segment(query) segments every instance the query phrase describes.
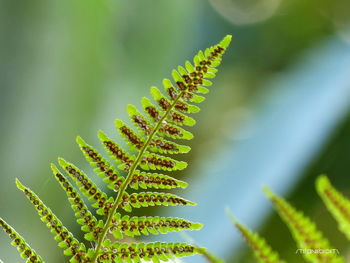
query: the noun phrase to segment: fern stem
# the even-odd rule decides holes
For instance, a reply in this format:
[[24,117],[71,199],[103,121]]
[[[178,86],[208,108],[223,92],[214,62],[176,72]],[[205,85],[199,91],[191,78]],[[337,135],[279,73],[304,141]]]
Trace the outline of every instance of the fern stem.
[[158,122],[150,134],[145,143],[141,149],[135,161],[131,167],[126,178],[126,179],[119,189],[118,194],[109,213],[103,229],[102,233],[97,243],[95,251],[91,261],[92,263],[96,263],[101,248],[104,241],[110,225],[112,221],[114,215],[121,201],[123,195],[128,186],[132,180],[133,174],[138,166],[147,148],[163,122],[167,117],[178,101],[182,96],[186,90],[180,92],[171,105],[164,114]]

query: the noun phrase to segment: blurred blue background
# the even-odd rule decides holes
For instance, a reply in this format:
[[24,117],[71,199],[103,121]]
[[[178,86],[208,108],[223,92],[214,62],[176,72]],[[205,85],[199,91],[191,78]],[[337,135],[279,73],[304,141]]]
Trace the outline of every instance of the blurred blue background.
[[[96,135],[98,128],[113,135],[115,118],[127,119],[125,108],[128,102],[138,106],[141,96],[147,96],[151,85],[161,86],[162,78],[169,77],[172,69],[190,59],[196,52],[218,42],[227,34],[232,34],[234,39],[226,55],[206,101],[200,105],[203,109],[196,115],[197,125],[190,130],[195,134],[190,154],[182,158],[191,164],[179,177],[190,182],[190,187],[177,193],[198,203],[195,208],[168,208],[157,210],[142,210],[139,214],[156,214],[181,216],[206,224],[201,231],[188,234],[198,243],[229,262],[255,262],[250,252],[223,212],[227,205],[238,219],[263,234],[274,248],[289,262],[304,262],[295,253],[295,245],[287,230],[261,192],[261,185],[268,185],[316,221],[319,227],[341,253],[349,257],[350,251],[345,239],[336,229],[336,225],[314,191],[314,179],[321,173],[327,173],[335,186],[350,196],[350,182],[348,175],[350,168],[350,36],[349,1],[256,0],[162,1],[75,0],[30,1],[2,0],[0,5],[0,162],[0,216],[12,224],[43,257],[48,263],[65,262],[65,258],[27,200],[15,187],[15,177],[36,191],[74,234],[81,238],[79,226],[71,219],[73,215],[65,196],[52,176],[49,165],[61,156],[83,168],[93,176],[74,141],[79,134],[92,145],[100,146]],[[19,258],[15,249],[10,246],[8,237],[0,233],[0,258],[5,262],[18,262]],[[178,233],[159,237],[163,240],[182,240]],[[198,256],[184,260],[186,262],[206,262]]]

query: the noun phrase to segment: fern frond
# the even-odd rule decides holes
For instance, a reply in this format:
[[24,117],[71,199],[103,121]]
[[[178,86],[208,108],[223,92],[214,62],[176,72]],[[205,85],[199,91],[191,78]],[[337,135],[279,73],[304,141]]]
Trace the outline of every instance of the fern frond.
[[67,229],[51,210],[41,201],[37,195],[28,188],[21,184],[21,182],[16,178],[16,183],[18,188],[25,194],[28,199],[33,205],[37,211],[42,220],[55,236],[55,240],[60,243],[57,245],[63,249],[64,249],[64,255],[71,256],[71,262],[81,262],[85,258],[86,254],[86,249],[84,244],[79,242]]
[[242,236],[253,251],[255,256],[258,260],[258,262],[263,263],[285,263],[285,261],[281,260],[279,257],[278,253],[274,251],[266,241],[265,239],[260,236],[259,235],[259,234],[252,231],[237,221],[234,217],[230,210],[227,209],[226,212],[232,222],[237,229],[241,234]]
[[[41,258],[35,251],[35,250],[30,247],[26,242],[23,237],[16,232],[14,228],[13,228],[8,224],[1,218],[0,219],[0,226],[4,231],[11,239],[12,240],[11,244],[15,247],[16,247],[22,258],[27,259],[25,263],[42,263],[44,262]],[[2,262],[1,259],[0,262]]]
[[[200,102],[204,99],[194,93],[205,93],[208,91],[204,86],[210,86],[212,82],[205,80],[204,75],[209,72],[208,68],[219,66],[222,55],[230,42],[231,37],[227,36],[220,44],[208,49],[204,52],[199,52],[194,59],[194,66],[189,62],[185,62],[189,71],[181,67],[171,73],[176,84],[177,88],[169,81],[164,81],[163,83],[166,90],[172,89],[168,100],[157,88],[151,88],[151,94],[159,108],[148,99],[145,96],[141,101],[144,112],[148,115],[148,119],[138,112],[134,106],[128,106],[127,110],[132,121],[138,128],[142,131],[138,134],[121,121],[116,121],[116,126],[121,136],[125,138],[130,150],[136,154],[129,155],[117,144],[100,132],[99,137],[109,152],[117,160],[122,163],[118,168],[128,173],[125,180],[120,187],[116,198],[112,208],[108,215],[104,230],[103,236],[107,233],[116,210],[120,206],[128,211],[132,207],[142,207],[159,204],[193,204],[188,201],[168,194],[156,193],[152,194],[154,199],[147,194],[126,194],[127,189],[135,178],[134,174],[137,170],[141,169],[146,171],[151,170],[161,170],[170,171],[181,170],[187,167],[187,163],[159,154],[154,153],[157,139],[161,140],[165,137],[178,138],[186,137],[187,139],[191,138],[191,134],[177,125],[184,125],[191,126],[195,124],[195,120],[182,112],[191,110],[193,113],[199,110],[195,107],[191,107],[186,101]],[[102,239],[97,245],[93,260],[95,262],[102,245]],[[164,141],[160,141],[164,147],[171,147],[170,144],[166,146]],[[139,196],[145,199],[138,200]],[[174,147],[180,147],[172,143]],[[186,151],[190,149],[182,148]],[[145,198],[149,196],[149,201]],[[130,197],[135,197],[134,201]]]
[[[280,216],[286,224],[291,232],[293,237],[297,244],[298,248],[297,252],[298,254],[300,250],[305,260],[314,263],[321,263],[325,262],[334,263],[339,263],[344,262],[343,258],[342,258],[333,251],[337,251],[331,247],[329,242],[317,228],[315,224],[307,217],[303,213],[296,210],[295,208],[282,198],[271,192],[268,188],[264,188],[264,191],[268,198],[271,200]],[[326,252],[332,252],[330,253],[324,253]]]
[[53,172],[60,185],[66,193],[77,220],[85,234],[85,239],[94,242],[91,248],[87,249],[63,226],[61,222],[53,213],[30,189],[24,186],[17,180],[17,187],[22,190],[34,206],[41,218],[47,225],[63,249],[65,255],[72,256],[70,262],[78,263],[117,262],[166,261],[172,258],[196,254],[204,250],[184,243],[144,243],[134,244],[112,243],[107,237],[107,233],[111,233],[117,238],[124,236],[133,236],[173,232],[183,230],[195,230],[202,228],[200,224],[177,218],[145,217],[132,217],[118,213],[117,209],[129,212],[134,208],[157,206],[195,205],[195,203],[178,196],[163,191],[155,192],[134,192],[139,189],[156,189],[160,190],[176,188],[187,188],[187,183],[176,179],[167,174],[160,174],[159,170],[169,172],[184,170],[188,164],[171,156],[189,153],[190,147],[172,140],[183,139],[188,140],[193,138],[192,133],[186,130],[185,126],[193,126],[196,122],[189,114],[198,112],[201,108],[191,103],[201,103],[205,98],[201,94],[206,94],[212,84],[208,79],[214,77],[223,54],[231,41],[231,36],[227,36],[218,44],[200,52],[194,57],[193,64],[187,61],[184,67],[180,66],[172,72],[173,81],[167,79],[163,80],[165,95],[157,87],[151,87],[151,95],[153,102],[146,97],[142,98],[141,103],[144,112],[142,113],[133,105],[127,105],[127,112],[134,126],[135,130],[121,120],[116,120],[115,125],[120,135],[126,142],[125,149],[100,130],[98,136],[106,151],[118,166],[111,165],[95,148],[85,142],[81,137],[77,137],[77,142],[85,157],[94,170],[106,185],[115,192],[116,196],[111,196],[98,187],[84,172],[71,163],[59,157],[58,162],[65,171],[78,187],[80,192],[91,201],[98,215],[105,216],[102,220],[98,220],[89,210],[82,198],[69,181],[61,173],[56,166],[52,165]]
[[350,240],[350,200],[332,186],[328,178],[324,175],[319,176],[316,182],[316,187],[319,194],[330,212],[336,220],[338,222],[339,230],[344,233],[346,237]]

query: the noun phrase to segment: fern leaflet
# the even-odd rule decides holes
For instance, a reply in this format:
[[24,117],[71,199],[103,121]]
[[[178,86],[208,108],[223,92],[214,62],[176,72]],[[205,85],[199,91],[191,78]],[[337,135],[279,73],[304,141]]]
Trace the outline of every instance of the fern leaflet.
[[[27,259],[25,263],[42,263],[45,261],[42,261],[41,257],[33,250],[17,232],[1,218],[0,219],[0,226],[4,231],[12,240],[11,244],[17,248],[18,252],[20,252],[22,258]],[[2,262],[1,259],[0,262]]]
[[258,262],[263,263],[285,263],[285,261],[281,260],[279,257],[278,253],[272,250],[272,249],[263,238],[246,227],[244,226],[235,219],[230,210],[226,211],[230,219],[234,225],[241,234],[242,236],[253,251],[255,256],[258,260]]
[[16,182],[18,188],[25,194],[28,199],[33,205],[37,211],[41,218],[41,219],[47,226],[50,229],[51,233],[55,235],[55,239],[58,243],[58,246],[64,250],[64,255],[71,256],[70,262],[82,262],[85,258],[86,252],[86,248],[84,244],[79,242],[67,229],[51,210],[45,205],[35,193],[25,186],[17,179]]
[[342,194],[334,188],[331,184],[329,180],[326,176],[322,175],[323,176],[319,176],[316,182],[316,187],[319,194],[330,212],[337,221],[339,226],[339,230],[345,234],[348,239],[350,239],[350,200],[348,199]]

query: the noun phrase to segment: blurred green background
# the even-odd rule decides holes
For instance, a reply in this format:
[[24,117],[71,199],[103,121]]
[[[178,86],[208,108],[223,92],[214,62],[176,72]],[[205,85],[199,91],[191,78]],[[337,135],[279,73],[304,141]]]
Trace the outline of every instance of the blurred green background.
[[[81,238],[78,225],[71,219],[73,215],[64,194],[51,174],[49,163],[61,156],[83,168],[92,175],[75,143],[75,136],[80,135],[92,145],[100,146],[96,135],[98,129],[114,135],[113,121],[116,117],[126,120],[125,106],[129,103],[139,106],[140,97],[148,95],[148,87],[152,85],[160,86],[163,77],[169,78],[171,70],[193,56],[198,49],[203,49],[218,42],[227,34],[232,34],[234,39],[207,99],[201,106],[203,110],[196,116],[198,123],[192,130],[196,137],[191,143],[193,150],[183,159],[190,162],[189,168],[178,177],[192,183],[187,191],[178,191],[181,195],[199,203],[198,207],[178,209],[166,208],[159,211],[141,211],[148,214],[159,213],[184,216],[194,221],[205,222],[205,227],[199,233],[189,233],[197,242],[230,262],[255,262],[250,252],[232,227],[224,212],[224,207],[228,205],[238,219],[263,234],[274,248],[289,262],[305,262],[295,253],[296,247],[287,230],[261,192],[262,184],[268,185],[314,219],[333,245],[349,258],[350,251],[345,239],[336,229],[336,225],[315,193],[314,180],[319,173],[327,173],[336,187],[350,196],[350,48],[350,2],[346,0],[331,1],[301,0],[252,0],[168,1],[68,0],[34,1],[2,0],[0,4],[0,170],[0,215],[17,229],[47,262],[66,262],[65,258],[25,197],[17,191],[14,183],[16,177],[37,192],[74,234]],[[16,250],[10,246],[8,237],[0,233],[0,258],[5,262],[20,262]],[[184,261],[194,263],[206,261],[197,256]],[[169,235],[161,239],[182,240],[179,235]]]

